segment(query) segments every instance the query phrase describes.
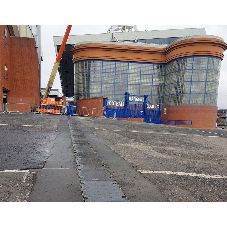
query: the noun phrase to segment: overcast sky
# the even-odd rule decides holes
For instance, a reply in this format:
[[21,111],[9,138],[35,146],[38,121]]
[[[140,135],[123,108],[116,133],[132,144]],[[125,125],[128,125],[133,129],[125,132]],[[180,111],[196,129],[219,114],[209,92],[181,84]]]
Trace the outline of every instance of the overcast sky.
[[[42,66],[41,74],[42,72],[41,83],[41,87],[45,88],[49,79],[50,74],[52,70],[56,57],[53,40],[53,36],[63,36],[65,32],[67,25],[42,25],[41,30],[42,34],[41,39],[42,37],[42,45],[43,59]],[[226,43],[227,41],[227,26],[225,25],[215,26],[217,25],[189,25],[185,26],[181,25],[139,25],[137,24],[138,31],[151,30],[179,29],[184,28],[205,28],[207,35],[214,35],[223,38]],[[227,93],[226,89],[227,85],[227,56],[226,51],[226,56],[221,63],[221,70],[219,83],[218,98],[218,108],[227,108]],[[102,33],[106,33],[108,29],[112,25],[73,25],[71,30],[70,35],[97,34]],[[61,88],[59,74],[57,73],[53,86],[53,88],[58,88],[61,92]]]

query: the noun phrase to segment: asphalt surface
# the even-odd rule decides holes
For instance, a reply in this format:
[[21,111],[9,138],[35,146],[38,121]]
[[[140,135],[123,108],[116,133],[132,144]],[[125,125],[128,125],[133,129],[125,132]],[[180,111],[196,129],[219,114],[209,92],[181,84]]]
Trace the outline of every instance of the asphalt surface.
[[72,146],[67,118],[64,116],[62,116],[58,126],[56,138],[53,146],[50,153],[50,156],[41,170],[37,171],[37,177],[36,182],[32,191],[29,197],[28,201],[33,202],[39,201],[40,202],[82,202],[83,200],[77,169],[75,163],[75,159],[72,150]]
[[39,202],[48,201],[59,201],[63,202],[70,201],[83,201],[79,180],[74,158],[68,124],[66,116],[39,115],[29,114],[2,114],[0,117],[0,172],[0,201],[35,201]]
[[32,201],[93,202],[116,201],[120,202],[189,201],[227,201],[227,130],[211,130],[190,129],[171,126],[160,125],[103,119],[46,115],[20,114],[0,114],[0,201]]
[[[101,163],[110,174],[112,179],[118,184],[128,201],[135,202],[137,201],[142,202],[156,202],[167,201],[166,199],[152,182],[146,179],[138,172],[126,161],[113,150],[110,147],[108,141],[94,135],[92,128],[86,127],[83,121],[85,120],[88,124],[89,127],[91,119],[78,117],[69,119],[73,127],[77,132],[81,132],[84,141],[80,141],[84,151],[84,148],[86,143],[91,147],[97,156]],[[83,165],[79,167],[83,170]],[[81,188],[85,191],[86,193],[86,188]],[[77,152],[75,156],[79,156]],[[93,166],[96,162],[92,162]],[[96,167],[101,165],[99,163]],[[106,195],[106,192],[102,193]],[[77,140],[79,136],[78,134]]]
[[6,114],[5,115],[1,114],[0,117],[0,170],[29,169],[36,169],[43,168],[45,162],[49,156],[52,145],[53,147],[53,142],[56,136],[56,132],[58,124],[60,119],[58,115],[53,118],[53,116],[36,115],[32,115]]
[[[89,129],[95,136],[99,138],[113,151],[125,160],[131,167],[155,186],[168,201],[227,201],[227,132],[223,130],[206,130],[182,128],[170,126],[131,122],[103,119],[77,118],[85,128]],[[130,190],[124,189],[125,178],[123,181],[117,181],[127,197],[132,200]],[[136,199],[132,201],[142,201],[146,200],[146,195],[143,200]],[[116,177],[121,176],[119,172]],[[138,182],[135,179],[134,183]]]

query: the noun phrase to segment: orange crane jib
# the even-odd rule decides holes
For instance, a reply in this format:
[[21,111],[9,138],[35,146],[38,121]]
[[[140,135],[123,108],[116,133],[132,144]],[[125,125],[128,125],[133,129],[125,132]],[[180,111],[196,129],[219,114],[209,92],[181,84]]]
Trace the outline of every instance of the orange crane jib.
[[43,98],[44,99],[46,99],[48,97],[53,84],[57,71],[60,64],[60,62],[63,52],[65,48],[66,43],[71,29],[72,25],[68,25],[64,36],[62,42],[61,46],[59,51],[55,62],[49,79]]
[[62,42],[58,55],[56,59],[56,62],[60,63],[61,58],[66,44],[68,38],[72,25],[68,25],[63,39]]

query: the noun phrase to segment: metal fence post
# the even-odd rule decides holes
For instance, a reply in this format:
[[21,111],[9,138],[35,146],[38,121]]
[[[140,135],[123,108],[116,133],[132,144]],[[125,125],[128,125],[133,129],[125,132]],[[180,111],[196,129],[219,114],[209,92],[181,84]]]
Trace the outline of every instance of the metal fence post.
[[143,109],[143,114],[144,122],[147,122],[147,107],[148,95],[144,95]]
[[158,117],[158,124],[162,124],[161,115],[162,104],[159,104],[159,108]]
[[103,117],[108,117],[106,116],[107,112],[107,98],[103,98],[103,108],[104,106],[103,111]]
[[125,115],[124,113],[125,116],[123,117],[128,118],[129,116],[129,95],[131,95],[127,92],[125,92],[125,98],[124,107]]

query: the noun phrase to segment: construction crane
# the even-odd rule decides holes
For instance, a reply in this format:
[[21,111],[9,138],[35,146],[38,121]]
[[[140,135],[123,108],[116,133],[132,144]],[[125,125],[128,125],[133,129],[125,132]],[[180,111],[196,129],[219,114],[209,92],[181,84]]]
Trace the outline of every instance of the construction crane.
[[65,48],[66,43],[71,29],[72,25],[68,25],[60,47],[60,49],[57,56],[48,82],[46,87],[45,92],[41,101],[41,107],[38,112],[45,113],[60,114],[62,109],[63,105],[65,105],[63,99],[55,100],[55,98],[48,98],[57,72],[63,52]]
[[49,79],[43,98],[44,99],[46,99],[48,97],[53,84],[57,71],[60,64],[60,62],[65,46],[71,29],[72,25],[68,25],[64,36],[62,42],[61,46],[59,51],[55,62]]

